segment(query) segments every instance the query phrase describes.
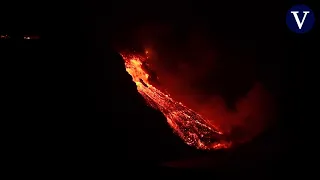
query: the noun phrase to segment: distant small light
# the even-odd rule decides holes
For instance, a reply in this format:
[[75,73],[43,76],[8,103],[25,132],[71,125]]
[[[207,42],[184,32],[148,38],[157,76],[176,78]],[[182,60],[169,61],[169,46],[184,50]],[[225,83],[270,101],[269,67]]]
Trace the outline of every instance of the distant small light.
[[5,35],[0,35],[0,39],[9,39],[10,37],[11,36]]
[[41,37],[37,36],[24,36],[24,39],[29,39],[27,40],[32,39],[39,39]]

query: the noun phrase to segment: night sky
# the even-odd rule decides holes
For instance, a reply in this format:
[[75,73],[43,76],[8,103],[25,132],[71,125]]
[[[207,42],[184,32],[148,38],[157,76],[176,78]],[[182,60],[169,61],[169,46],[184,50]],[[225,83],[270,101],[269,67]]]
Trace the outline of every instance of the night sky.
[[[316,65],[309,66],[314,58],[311,43],[318,26],[309,34],[298,36],[288,30],[285,24],[285,12],[298,1],[245,1],[232,2],[228,1],[193,2],[187,1],[166,2],[162,1],[96,1],[63,6],[57,15],[53,15],[47,6],[20,11],[19,17],[14,11],[7,14],[0,27],[1,31],[12,35],[14,40],[1,43],[4,67],[13,67],[6,76],[11,88],[8,91],[8,105],[15,107],[11,114],[17,115],[18,125],[8,120],[8,132],[18,132],[8,138],[10,143],[17,142],[13,149],[16,159],[24,161],[25,166],[32,160],[40,164],[49,164],[53,167],[73,167],[71,171],[77,172],[81,169],[86,172],[93,170],[131,169],[141,167],[140,171],[149,168],[168,173],[160,165],[173,167],[173,173],[176,168],[186,167],[194,169],[202,168],[209,173],[221,172],[264,173],[272,171],[285,171],[281,168],[298,168],[294,162],[302,159],[312,152],[304,146],[309,126],[309,120],[313,111],[306,99],[317,102],[313,92]],[[196,92],[203,94],[218,94],[226,101],[227,108],[234,109],[238,98],[245,97],[256,82],[262,83],[267,91],[276,99],[277,112],[274,123],[251,141],[236,149],[214,152],[202,152],[186,145],[174,134],[167,124],[164,115],[146,105],[126,71],[118,50],[129,48],[142,49],[146,44],[154,46],[160,57],[166,57],[162,64],[166,69],[163,77],[185,62],[197,64],[196,59],[201,59],[204,50],[213,50],[212,54],[206,55],[203,59],[213,56],[215,60],[212,66],[207,67],[207,73],[186,86],[197,87]],[[26,42],[15,39],[24,34],[40,34],[42,38],[38,41]],[[27,121],[19,116],[34,117]],[[171,33],[162,36],[167,31]],[[289,154],[295,154],[295,159]],[[175,86],[172,91],[178,90]]]

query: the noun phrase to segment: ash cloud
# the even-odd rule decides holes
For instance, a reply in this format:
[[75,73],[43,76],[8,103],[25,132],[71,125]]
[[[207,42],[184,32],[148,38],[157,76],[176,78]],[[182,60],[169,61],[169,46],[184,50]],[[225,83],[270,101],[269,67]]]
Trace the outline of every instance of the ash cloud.
[[241,42],[224,39],[218,35],[214,36],[210,35],[206,28],[200,24],[187,25],[176,28],[169,25],[154,24],[152,25],[142,26],[136,29],[128,37],[134,44],[142,47],[148,51],[150,56],[149,64],[159,77],[161,89],[166,90],[171,94],[174,99],[182,102],[189,107],[212,121],[212,123],[218,126],[233,139],[239,142],[248,141],[263,131],[273,119],[275,103],[272,96],[258,79],[256,75],[257,69],[255,65],[254,48],[249,48],[255,45],[241,44]]

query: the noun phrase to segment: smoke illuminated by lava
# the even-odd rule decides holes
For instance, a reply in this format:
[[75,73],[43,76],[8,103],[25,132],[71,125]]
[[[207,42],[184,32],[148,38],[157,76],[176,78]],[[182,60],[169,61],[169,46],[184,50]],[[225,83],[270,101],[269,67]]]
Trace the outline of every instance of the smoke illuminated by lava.
[[148,70],[148,65],[146,61],[149,58],[139,55],[126,54],[122,53],[122,56],[125,62],[126,71],[131,75],[133,80],[136,84],[138,92],[143,96],[146,101],[148,105],[162,112],[166,118],[169,125],[173,128],[174,132],[182,138],[184,142],[199,149],[216,149],[227,148],[231,146],[231,142],[225,140],[225,137],[219,128],[214,125],[212,120],[205,119],[199,114],[184,105],[180,102],[175,101],[168,93],[162,91],[151,84],[150,82],[152,78]]

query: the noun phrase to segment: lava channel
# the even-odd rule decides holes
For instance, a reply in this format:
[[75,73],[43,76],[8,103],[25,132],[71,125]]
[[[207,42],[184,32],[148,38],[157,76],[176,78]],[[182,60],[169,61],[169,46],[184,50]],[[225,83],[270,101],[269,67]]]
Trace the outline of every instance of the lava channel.
[[121,53],[125,63],[126,70],[131,76],[137,87],[138,92],[142,95],[148,105],[155,109],[159,110],[166,118],[168,123],[173,130],[185,143],[198,149],[209,150],[216,149],[220,149],[227,148],[231,146],[231,142],[225,140],[223,133],[219,131],[217,127],[213,126],[209,121],[194,111],[184,105],[180,102],[175,101],[168,93],[161,92],[160,90],[150,84],[149,79],[150,77],[147,71],[142,67],[146,66],[146,62],[147,58],[141,55],[129,54]]

